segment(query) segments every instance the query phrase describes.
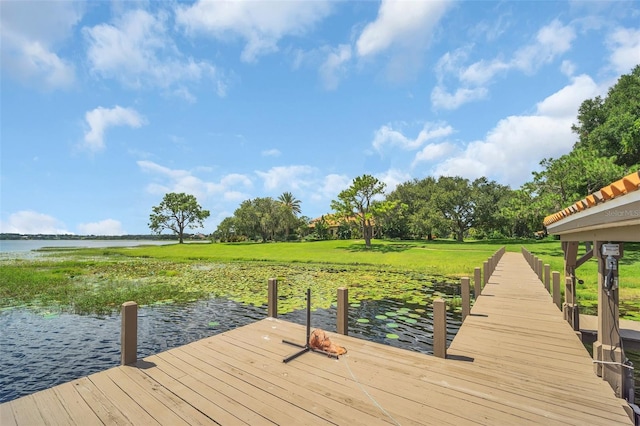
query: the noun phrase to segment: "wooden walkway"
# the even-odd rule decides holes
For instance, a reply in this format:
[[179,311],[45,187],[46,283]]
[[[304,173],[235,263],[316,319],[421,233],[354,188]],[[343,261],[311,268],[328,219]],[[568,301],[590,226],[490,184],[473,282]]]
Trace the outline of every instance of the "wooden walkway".
[[133,366],[117,367],[0,405],[0,425],[61,424],[65,425],[120,424],[251,424],[342,424],[355,425],[400,424],[404,425],[521,424],[582,424],[595,425],[632,424],[623,408],[625,401],[616,398],[608,384],[595,376],[589,356],[520,254],[506,253],[449,349],[449,359],[442,359],[350,337],[331,334],[332,340],[348,349],[348,354],[336,360],[314,353],[307,353],[287,364],[281,361],[297,349],[282,343],[282,339],[297,340],[306,334],[303,326],[270,318],[146,358]]

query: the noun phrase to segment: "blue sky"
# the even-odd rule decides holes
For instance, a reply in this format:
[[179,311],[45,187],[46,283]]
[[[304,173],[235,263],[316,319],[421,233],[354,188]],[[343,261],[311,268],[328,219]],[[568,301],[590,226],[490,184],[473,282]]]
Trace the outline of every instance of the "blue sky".
[[211,214],[203,231],[212,233],[223,218],[231,215],[243,200],[291,192],[301,201],[302,213],[312,218],[330,212],[330,201],[357,176],[370,173],[386,183],[388,192],[404,180],[453,174],[471,179],[484,176],[515,188],[529,180],[541,159],[569,153],[576,139],[570,130],[581,101],[601,95],[640,61],[640,4],[636,1],[597,2],[505,1],[354,2],[324,1],[134,2],[0,1],[1,37],[1,183],[0,232],[99,234],[112,235],[149,233],[147,217],[167,192],[191,192]]

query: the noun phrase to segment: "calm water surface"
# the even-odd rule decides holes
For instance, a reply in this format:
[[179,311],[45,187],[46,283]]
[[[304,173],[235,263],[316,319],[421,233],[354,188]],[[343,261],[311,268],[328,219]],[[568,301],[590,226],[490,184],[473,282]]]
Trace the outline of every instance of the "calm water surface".
[[[119,365],[120,359],[120,316],[82,316],[71,314],[37,314],[26,310],[10,309],[0,314],[0,402],[4,402]],[[138,357],[142,358],[154,354],[263,319],[267,316],[266,307],[247,306],[223,299],[213,299],[184,305],[166,305],[140,308],[138,323]],[[419,305],[409,305],[396,301],[364,301],[349,308],[349,335],[425,353],[432,353],[432,323],[429,312]],[[312,327],[336,332],[336,308],[312,312]],[[306,311],[297,311],[279,317],[300,324],[306,323]],[[453,338],[460,324],[459,316],[449,315],[449,339]],[[301,336],[291,336],[296,341],[305,339]]]

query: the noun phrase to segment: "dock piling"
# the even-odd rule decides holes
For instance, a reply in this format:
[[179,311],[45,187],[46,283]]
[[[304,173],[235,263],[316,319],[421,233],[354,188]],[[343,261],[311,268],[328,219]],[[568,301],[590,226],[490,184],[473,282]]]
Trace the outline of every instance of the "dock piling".
[[137,360],[137,316],[138,306],[136,302],[130,301],[121,304],[121,365],[126,365],[135,363]]
[[447,333],[446,324],[446,302],[441,297],[433,301],[433,344],[434,356],[442,358],[446,358]]

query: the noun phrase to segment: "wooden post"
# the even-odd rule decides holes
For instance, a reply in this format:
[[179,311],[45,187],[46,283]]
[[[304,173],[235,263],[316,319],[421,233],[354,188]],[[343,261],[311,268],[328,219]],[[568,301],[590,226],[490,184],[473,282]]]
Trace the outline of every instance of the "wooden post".
[[277,318],[277,310],[278,288],[278,283],[276,278],[269,278],[268,281],[268,316],[273,318]]
[[348,289],[344,287],[340,287],[337,291],[337,334],[348,335],[348,306],[349,308],[348,299]]
[[446,358],[446,339],[447,335],[446,324],[446,303],[443,299],[439,298],[433,301],[433,344],[434,356],[442,358]]
[[537,274],[540,281],[542,282],[543,278],[543,261],[540,259],[538,259],[538,261]]
[[[624,373],[620,363],[624,362],[625,356],[620,346],[619,321],[619,289],[607,289],[604,281],[611,277],[616,283],[618,278],[618,268],[607,269],[607,263],[606,256],[603,256],[603,242],[594,242],[594,254],[598,260],[598,339],[593,345],[594,360],[598,361],[607,362],[607,364],[596,362],[594,366],[595,372],[610,384],[618,398],[622,398],[624,391]],[[612,256],[617,259],[621,258],[623,254],[623,243],[618,244],[618,255]]]
[[487,261],[486,260],[483,264],[483,286],[486,286],[489,280],[489,266]]
[[130,301],[122,304],[121,307],[121,365],[127,365],[135,363],[137,360],[137,314],[138,306],[136,302]]
[[544,282],[546,290],[550,293],[551,293],[550,282],[550,266],[549,264],[545,264],[544,267]]
[[561,304],[560,281],[560,273],[556,271],[553,271],[553,280],[552,278],[553,284],[553,290],[552,294],[553,298],[553,301],[560,310],[562,309]]
[[477,266],[474,270],[474,296],[476,300],[477,300],[481,293],[482,286],[481,279],[481,269]]
[[575,332],[581,336],[580,332],[579,319],[579,309],[576,301],[575,292],[576,288],[575,281],[572,277],[565,277],[565,303],[563,304],[564,310],[564,315],[565,319],[572,327]]
[[462,309],[462,321],[464,322],[465,318],[470,314],[470,279],[467,277],[462,277],[461,280],[461,287]]

